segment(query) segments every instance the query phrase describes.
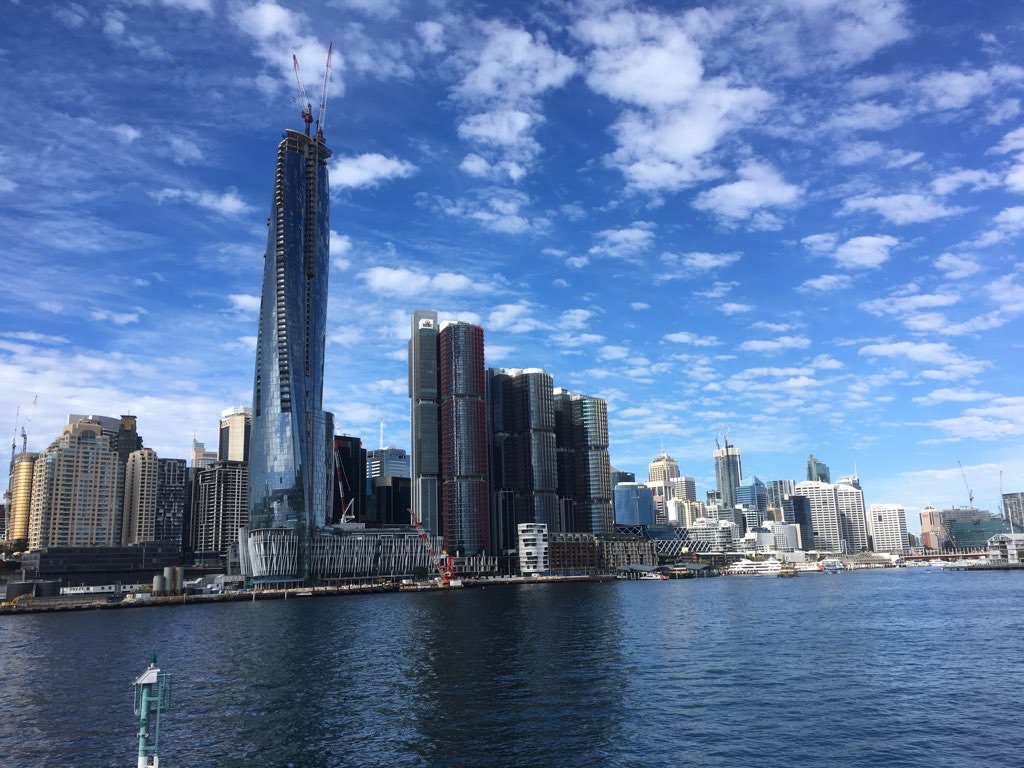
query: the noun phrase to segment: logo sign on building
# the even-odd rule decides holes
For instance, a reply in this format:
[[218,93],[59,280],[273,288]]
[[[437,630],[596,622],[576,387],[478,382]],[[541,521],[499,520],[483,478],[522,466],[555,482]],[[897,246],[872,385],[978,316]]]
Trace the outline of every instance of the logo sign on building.
[[432,319],[426,318],[428,319],[421,319],[418,326],[419,329],[430,329],[434,327],[434,323]]

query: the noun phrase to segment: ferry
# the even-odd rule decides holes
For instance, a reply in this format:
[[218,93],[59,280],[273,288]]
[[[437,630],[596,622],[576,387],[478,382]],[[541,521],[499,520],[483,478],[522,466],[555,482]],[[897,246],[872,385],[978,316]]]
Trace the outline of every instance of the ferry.
[[833,574],[839,573],[847,569],[841,560],[832,558],[821,561],[820,565],[822,572]]
[[666,575],[661,573],[652,572],[641,574],[638,580],[667,580],[670,578]]
[[778,575],[782,569],[782,562],[771,556],[769,559],[762,561],[754,561],[744,558],[731,564],[727,572],[729,575]]

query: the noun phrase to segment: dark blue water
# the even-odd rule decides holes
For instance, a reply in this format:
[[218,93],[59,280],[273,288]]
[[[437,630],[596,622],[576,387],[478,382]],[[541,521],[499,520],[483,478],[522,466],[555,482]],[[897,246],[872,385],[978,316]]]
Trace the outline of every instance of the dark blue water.
[[155,650],[174,683],[173,707],[161,724],[160,766],[711,766],[1021,766],[1024,728],[1024,573],[941,573],[913,570],[801,576],[796,579],[737,577],[688,581],[508,586],[433,594],[393,594],[0,618],[0,763],[4,766],[134,766],[136,745],[130,685]]

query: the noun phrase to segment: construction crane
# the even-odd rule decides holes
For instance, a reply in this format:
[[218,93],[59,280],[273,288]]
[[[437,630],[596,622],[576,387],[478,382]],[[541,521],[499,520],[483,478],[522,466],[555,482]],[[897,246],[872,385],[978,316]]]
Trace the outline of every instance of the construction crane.
[[333,43],[330,42],[328,51],[321,98],[316,121],[317,126],[316,135],[318,140],[324,140],[323,128],[325,120],[325,115],[327,103],[327,91],[330,77],[333,51]]
[[415,512],[409,507],[410,519],[417,532],[418,536],[425,548],[437,573],[439,583],[443,586],[449,585],[454,577],[454,563],[452,557],[443,552],[438,554],[431,543],[429,534],[425,530]]
[[355,499],[354,497],[348,500],[346,505],[346,496],[345,489],[348,484],[348,480],[338,448],[335,445],[334,454],[335,462],[336,480],[339,492],[342,510],[340,522],[343,524],[351,522],[355,519],[355,515],[351,512]]
[[299,88],[301,113],[304,123],[305,135],[310,136],[310,127],[313,121],[311,104],[308,100],[301,77],[299,63],[296,55],[293,53],[293,63],[296,80]]
[[969,509],[971,510],[975,509],[973,503],[974,499],[973,492],[967,480],[965,472],[961,462],[958,460],[958,465],[960,469],[964,482],[968,492],[969,504]]

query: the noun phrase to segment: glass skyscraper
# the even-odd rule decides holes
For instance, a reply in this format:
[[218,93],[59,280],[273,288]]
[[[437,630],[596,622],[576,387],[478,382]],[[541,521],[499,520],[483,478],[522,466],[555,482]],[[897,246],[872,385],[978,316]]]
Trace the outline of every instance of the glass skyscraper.
[[322,137],[287,129],[278,148],[272,209],[269,216],[254,380],[249,465],[249,550],[254,576],[267,580],[309,580],[312,540],[326,521],[331,500],[329,480],[333,466],[329,443],[333,435],[333,419],[322,407],[329,259],[329,195],[327,162],[331,154]]

